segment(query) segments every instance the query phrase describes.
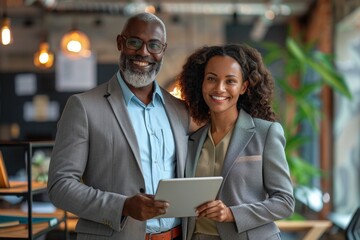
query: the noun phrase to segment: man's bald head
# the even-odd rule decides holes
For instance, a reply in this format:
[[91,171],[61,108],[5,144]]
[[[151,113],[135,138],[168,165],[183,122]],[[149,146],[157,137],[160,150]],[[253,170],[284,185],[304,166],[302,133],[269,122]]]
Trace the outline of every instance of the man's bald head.
[[132,22],[138,21],[142,21],[148,23],[156,23],[162,28],[164,35],[164,40],[166,43],[166,29],[165,25],[162,20],[155,15],[150,13],[143,12],[132,16],[129,18],[124,26],[122,33],[123,34],[127,29],[129,25],[131,25]]

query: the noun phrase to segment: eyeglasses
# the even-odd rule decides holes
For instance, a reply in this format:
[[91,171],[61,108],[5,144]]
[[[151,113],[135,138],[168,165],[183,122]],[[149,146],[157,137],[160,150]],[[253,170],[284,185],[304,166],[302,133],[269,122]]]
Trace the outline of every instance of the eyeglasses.
[[[164,49],[166,45],[166,44],[161,43],[159,40],[151,40],[147,42],[145,42],[147,49],[149,53],[157,54],[161,53]],[[144,42],[143,40],[137,38],[131,37],[128,38],[122,35],[120,36],[125,40],[126,46],[129,49],[134,50],[138,50],[143,46]]]

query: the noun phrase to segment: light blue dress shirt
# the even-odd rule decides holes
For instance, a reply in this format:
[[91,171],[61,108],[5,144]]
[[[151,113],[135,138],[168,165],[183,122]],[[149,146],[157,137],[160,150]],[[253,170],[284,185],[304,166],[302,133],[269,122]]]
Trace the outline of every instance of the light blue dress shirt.
[[[136,135],[141,157],[142,169],[145,181],[146,194],[155,194],[158,184],[160,179],[167,179],[176,177],[175,171],[176,167],[175,144],[170,124],[164,107],[165,103],[159,85],[154,80],[154,91],[152,101],[147,105],[141,102],[130,90],[118,71],[117,77],[122,90],[130,119]],[[180,219],[171,218],[147,219],[146,233],[153,233],[166,231],[180,224]]]

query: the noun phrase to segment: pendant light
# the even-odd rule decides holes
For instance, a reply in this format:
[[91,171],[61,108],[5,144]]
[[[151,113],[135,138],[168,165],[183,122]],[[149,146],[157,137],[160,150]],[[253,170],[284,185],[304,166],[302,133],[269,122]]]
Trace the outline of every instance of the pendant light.
[[90,43],[89,39],[86,34],[82,32],[75,27],[73,27],[70,31],[63,36],[61,42],[61,49],[64,54],[71,57],[87,57],[91,54],[90,47]]
[[7,15],[6,10],[6,0],[4,2],[4,11],[3,16],[1,20],[1,44],[6,45],[10,45],[8,44],[12,43],[12,34],[10,26],[10,20]]
[[54,62],[54,55],[50,50],[49,44],[46,39],[45,37],[44,40],[40,42],[39,48],[37,52],[34,55],[34,65],[39,68],[47,69],[52,67]]

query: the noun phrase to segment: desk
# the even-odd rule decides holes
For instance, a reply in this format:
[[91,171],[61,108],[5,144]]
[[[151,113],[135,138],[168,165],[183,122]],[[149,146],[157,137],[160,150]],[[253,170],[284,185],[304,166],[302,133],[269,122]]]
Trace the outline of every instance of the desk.
[[276,222],[277,226],[279,227],[281,231],[288,232],[307,232],[303,239],[301,240],[314,240],[318,239],[322,236],[324,232],[332,226],[332,222],[325,220],[317,220],[295,221],[285,221],[281,220]]

